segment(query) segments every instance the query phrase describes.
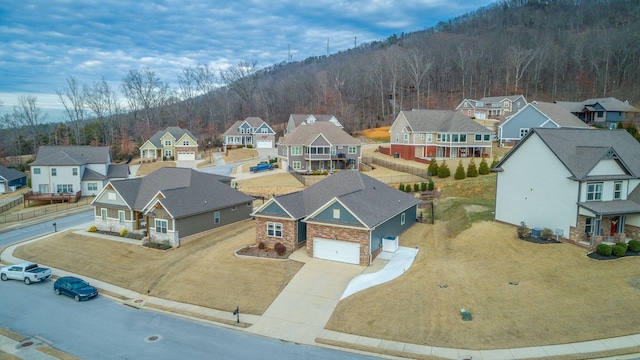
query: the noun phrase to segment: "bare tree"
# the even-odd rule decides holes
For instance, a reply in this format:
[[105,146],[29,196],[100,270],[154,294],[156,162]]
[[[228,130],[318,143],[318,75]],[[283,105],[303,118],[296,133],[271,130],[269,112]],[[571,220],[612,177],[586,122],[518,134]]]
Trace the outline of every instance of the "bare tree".
[[95,116],[99,124],[102,135],[102,143],[106,145],[110,145],[114,138],[116,132],[119,127],[117,119],[121,112],[118,95],[115,90],[112,89],[104,78],[99,81],[94,81],[91,86],[84,85],[83,92],[86,104]]
[[163,119],[161,117],[161,108],[166,102],[170,94],[170,87],[158,77],[153,70],[146,68],[142,70],[130,70],[127,75],[123,78],[122,89],[131,110],[134,114],[134,118],[137,118],[138,113],[141,112],[142,117],[147,126],[147,137],[152,133],[151,123],[155,122],[157,127],[160,127]]
[[228,87],[238,95],[242,102],[242,116],[244,117],[252,115],[254,111],[252,98],[257,86],[255,73],[256,71],[257,61],[253,60],[254,61],[241,61],[235,66],[220,71],[220,77],[227,87]]
[[413,86],[416,90],[416,94],[417,104],[416,108],[420,109],[420,90],[423,81],[425,77],[428,73],[431,67],[431,61],[425,59],[425,54],[418,49],[419,48],[415,48],[410,50],[407,58],[406,59],[406,64],[409,78]]
[[178,77],[179,92],[178,94],[180,101],[179,103],[183,105],[186,110],[186,114],[189,130],[193,131],[193,122],[196,116],[197,104],[197,96],[201,94],[198,84],[198,72],[197,68],[191,67],[183,68],[182,73]]
[[514,46],[511,46],[508,51],[508,60],[513,70],[514,74],[514,92],[516,92],[517,94],[519,82],[522,78],[526,70],[536,57],[537,55],[537,49],[525,49]]
[[56,90],[56,93],[65,109],[67,117],[72,125],[73,125],[75,142],[76,145],[81,145],[81,127],[83,126],[85,118],[85,106],[84,95],[81,90],[80,86],[75,77],[72,76],[66,79],[67,86],[60,90]]
[[29,129],[33,139],[34,147],[34,152],[41,145],[40,126],[46,118],[46,116],[38,106],[37,101],[37,97],[33,95],[20,95],[18,98],[18,105],[14,107],[14,117],[19,124]]

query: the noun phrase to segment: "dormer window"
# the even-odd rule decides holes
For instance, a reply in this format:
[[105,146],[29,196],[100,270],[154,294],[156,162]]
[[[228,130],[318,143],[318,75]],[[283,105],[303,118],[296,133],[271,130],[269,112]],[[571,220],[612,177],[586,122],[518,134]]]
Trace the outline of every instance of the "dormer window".
[[165,140],[164,145],[167,146],[171,146],[171,140]]

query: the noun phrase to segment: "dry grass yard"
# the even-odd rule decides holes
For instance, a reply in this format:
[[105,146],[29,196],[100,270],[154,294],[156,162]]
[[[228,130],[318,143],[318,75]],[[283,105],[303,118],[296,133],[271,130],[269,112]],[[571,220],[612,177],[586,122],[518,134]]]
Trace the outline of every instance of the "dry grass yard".
[[[392,282],[375,287],[354,295],[340,302],[328,325],[328,329],[371,337],[444,347],[480,349],[509,348],[573,342],[634,334],[638,332],[640,300],[640,258],[632,257],[611,261],[596,261],[586,257],[586,251],[570,244],[534,244],[517,239],[515,227],[491,222],[478,222],[455,238],[445,236],[445,223],[439,222],[435,225],[417,224],[400,236],[401,246],[419,246],[420,251],[413,266],[404,275]],[[461,321],[461,307],[473,313],[473,321]]]
[[253,159],[258,157],[258,153],[256,149],[242,148],[236,149],[228,149],[227,153],[222,153],[223,160],[227,163],[231,163],[239,161],[248,160]]
[[155,161],[157,162],[142,163],[136,173],[136,176],[139,177],[145,176],[163,167],[176,167],[176,163],[173,161]]
[[245,313],[262,314],[300,268],[302,264],[298,262],[235,258],[234,251],[244,246],[255,244],[255,225],[251,219],[239,224],[218,229],[178,248],[163,252],[136,245],[117,242],[66,232],[43,240],[18,247],[14,253],[17,257],[101,280],[143,294],[232,312],[238,305]]

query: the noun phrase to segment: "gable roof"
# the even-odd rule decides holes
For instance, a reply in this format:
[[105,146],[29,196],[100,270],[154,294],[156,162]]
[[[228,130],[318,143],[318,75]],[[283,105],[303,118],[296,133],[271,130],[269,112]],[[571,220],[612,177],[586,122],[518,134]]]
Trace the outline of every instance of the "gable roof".
[[504,162],[535,134],[543,141],[556,157],[560,160],[576,180],[584,180],[592,169],[604,158],[610,154],[616,156],[622,167],[626,169],[632,178],[640,178],[640,162],[636,161],[640,158],[640,143],[625,130],[606,130],[563,128],[556,129],[534,128],[497,164],[496,169],[500,169]]
[[404,116],[409,124],[411,132],[433,132],[448,133],[453,132],[476,133],[492,133],[492,131],[463,115],[460,111],[452,110],[412,110],[410,111],[401,111],[397,118]]
[[3,166],[0,165],[0,177],[7,181],[11,181],[22,178],[27,177],[27,174],[23,172]]
[[511,95],[509,96],[502,96],[484,97],[480,99],[481,101],[489,103],[496,103],[501,102],[504,100],[508,100],[512,102],[517,100],[517,99],[521,97],[525,98],[524,97],[523,95]]
[[107,174],[107,178],[126,178],[128,177],[130,173],[128,164],[110,164],[108,170]]
[[106,164],[110,162],[109,147],[75,146],[41,146],[38,151],[35,161],[30,164],[30,166],[76,166],[88,164]]
[[[513,115],[507,117],[506,119],[499,127],[503,127],[513,119],[517,118],[520,114],[524,114],[524,111],[529,108],[533,108],[543,115],[547,117],[547,121],[552,121],[560,127],[590,128],[590,127],[565,108],[559,104],[533,101],[521,109]],[[537,127],[542,127],[545,123],[538,124]]]
[[320,135],[324,136],[332,145],[360,145],[360,142],[352,137],[338,126],[328,122],[315,122],[311,124],[304,124],[297,127],[283,138],[280,144],[285,145],[309,145]]
[[159,131],[148,140],[155,146],[162,149],[163,145],[161,139],[166,133],[170,134],[177,140],[186,134],[193,139],[196,140],[196,137],[188,130],[175,126],[169,126],[163,130]]
[[244,120],[238,120],[222,134],[223,136],[234,135],[245,135],[245,133],[241,133],[239,130],[242,124],[246,123],[254,130],[258,128],[263,125],[268,127],[272,132],[273,130],[269,125],[259,117],[248,117]]
[[310,119],[314,119],[314,122],[331,122],[335,125],[343,128],[342,124],[332,115],[325,115],[303,114],[290,114],[290,120],[292,120],[294,127],[297,127],[303,123],[309,123],[308,120]]
[[[302,219],[312,214],[328,203],[337,200],[353,213],[366,226],[371,229],[403,211],[418,204],[420,200],[366,175],[358,171],[340,171],[331,175],[319,182],[302,191],[274,197],[273,200],[279,204],[283,209],[295,219]],[[257,210],[255,215],[259,215],[266,205]]]
[[597,104],[601,105],[606,111],[633,112],[640,112],[638,109],[630,105],[627,101],[624,102],[612,97],[607,98],[598,98],[588,99],[584,101],[580,102],[556,101],[556,103],[560,105],[569,111],[573,113],[578,113],[583,112],[585,108],[591,111],[598,111],[592,107]]

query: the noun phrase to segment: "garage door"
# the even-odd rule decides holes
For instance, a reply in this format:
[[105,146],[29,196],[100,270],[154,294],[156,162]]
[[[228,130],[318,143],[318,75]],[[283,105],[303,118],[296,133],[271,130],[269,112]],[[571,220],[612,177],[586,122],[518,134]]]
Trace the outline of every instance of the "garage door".
[[272,148],[273,146],[273,142],[270,140],[257,140],[256,145],[257,148]]
[[360,264],[360,244],[358,243],[318,238],[314,238],[313,248],[314,258],[329,260],[353,264]]
[[178,159],[176,160],[191,160],[191,161],[195,160],[195,152],[181,152],[183,153],[178,153]]

